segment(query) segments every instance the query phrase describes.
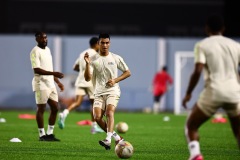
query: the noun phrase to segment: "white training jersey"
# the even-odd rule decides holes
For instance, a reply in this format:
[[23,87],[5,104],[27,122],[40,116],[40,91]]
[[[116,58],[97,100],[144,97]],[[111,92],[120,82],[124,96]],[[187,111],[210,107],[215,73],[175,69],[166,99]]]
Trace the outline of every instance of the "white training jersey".
[[114,79],[118,77],[118,69],[124,72],[128,70],[128,67],[124,61],[122,57],[113,53],[109,52],[110,53],[106,56],[101,56],[98,54],[93,55],[95,56],[90,57],[90,64],[93,68],[92,76],[92,80],[94,87],[94,95],[97,96],[103,95],[112,94],[120,96],[120,88],[118,83],[117,83],[112,87],[105,86],[109,79]]
[[208,92],[208,95],[200,95],[203,96],[207,96],[212,98],[213,100],[227,102],[238,102],[240,99],[240,87],[238,71],[238,66],[240,62],[240,44],[226,37],[219,35],[215,36],[211,36],[204,39],[195,45],[194,54],[195,52],[195,63],[201,63],[205,64],[204,71],[205,88],[209,88],[212,92]]
[[99,54],[96,52],[97,51],[91,48],[88,49],[87,49],[81,53],[80,54],[78,58],[75,62],[74,66],[77,65],[79,65],[79,71],[78,76],[75,82],[75,86],[78,87],[91,87],[93,86],[92,81],[86,81],[84,77],[85,67],[86,69],[86,63],[84,59],[84,56],[87,51],[89,55],[89,57],[91,57],[96,54]]
[[[47,47],[44,48],[46,49],[43,49],[37,46],[35,46],[30,53],[30,57],[32,68],[39,68],[47,71],[51,71],[52,73],[53,69],[52,56],[49,48]],[[54,78],[53,75],[44,75],[34,74],[33,80],[32,81],[32,85],[33,91],[44,90],[52,88],[55,88]]]

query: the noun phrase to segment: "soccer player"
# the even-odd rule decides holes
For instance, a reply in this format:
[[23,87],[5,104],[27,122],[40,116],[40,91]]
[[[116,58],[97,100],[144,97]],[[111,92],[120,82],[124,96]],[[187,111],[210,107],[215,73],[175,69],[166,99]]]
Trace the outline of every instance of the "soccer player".
[[159,107],[161,112],[163,110],[161,106],[160,105],[160,101],[162,96],[166,93],[168,89],[168,85],[172,85],[173,84],[173,80],[171,76],[169,75],[167,71],[167,67],[166,66],[162,67],[162,70],[156,73],[153,79],[153,90],[154,100],[153,109],[153,113],[157,114],[159,111]]
[[[61,91],[65,90],[64,89],[64,85],[60,82],[58,78],[63,78],[65,74],[58,72],[54,72],[53,69],[52,56],[50,50],[47,46],[47,37],[46,33],[42,32],[37,32],[35,35],[37,43],[37,47],[36,45],[32,50],[30,54],[30,57],[32,68],[34,72],[34,77],[32,81],[32,86],[35,93],[35,98],[37,106],[36,119],[38,127],[39,137],[39,141],[61,141],[55,137],[53,133],[58,111],[58,95],[55,84],[56,82]],[[44,125],[44,114],[47,102],[49,104],[50,108],[50,113],[49,117],[48,122],[47,134],[45,134]]]
[[204,70],[205,86],[191,112],[188,118],[186,123],[185,130],[186,138],[188,142],[188,146],[190,154],[190,160],[202,160],[203,156],[200,150],[199,137],[198,128],[203,124],[220,108],[224,109],[229,119],[234,136],[236,138],[239,148],[240,146],[240,114],[238,105],[240,100],[240,84],[239,80],[238,69],[240,61],[240,47],[239,43],[227,37],[223,36],[224,27],[224,23],[222,18],[216,15],[212,15],[207,19],[206,28],[206,32],[208,37],[202,40],[196,44],[194,49],[195,57],[195,67],[191,76],[186,93],[185,97],[183,99],[182,104],[184,108],[187,108],[186,104],[191,98],[192,91],[193,91],[199,80],[202,70]]
[[[78,107],[82,105],[81,104],[85,95],[88,95],[88,97],[91,103],[92,106],[94,97],[93,92],[93,86],[92,81],[87,82],[86,80],[85,82],[84,74],[86,63],[84,59],[84,55],[87,51],[91,57],[92,56],[96,54],[98,54],[99,47],[98,42],[98,38],[96,37],[92,37],[89,42],[90,48],[87,49],[82,52],[77,59],[74,65],[73,70],[79,72],[78,76],[75,83],[76,90],[75,91],[76,97],[74,102],[66,108],[63,112],[59,114],[59,118],[58,122],[59,128],[63,129],[65,125],[65,121],[69,113],[69,112]],[[105,132],[100,128],[99,128],[93,116],[92,107],[91,110],[91,116],[92,122],[91,133],[93,134],[101,132]]]
[[[114,115],[118,102],[120,98],[120,91],[119,82],[125,79],[131,75],[131,73],[128,67],[124,61],[122,57],[109,51],[110,43],[110,36],[107,34],[99,34],[99,42],[100,47],[99,54],[96,54],[90,58],[89,53],[85,54],[84,58],[86,62],[86,68],[84,76],[86,81],[90,81],[92,79],[93,84],[95,89],[94,92],[94,101],[93,108],[94,112],[94,117],[98,124],[107,134],[105,139],[98,142],[102,146],[107,150],[109,150],[111,146],[111,138],[114,138],[116,144],[123,139],[114,131]],[[118,75],[118,69],[122,71],[122,75]],[[106,122],[103,118],[104,114],[106,117]]]

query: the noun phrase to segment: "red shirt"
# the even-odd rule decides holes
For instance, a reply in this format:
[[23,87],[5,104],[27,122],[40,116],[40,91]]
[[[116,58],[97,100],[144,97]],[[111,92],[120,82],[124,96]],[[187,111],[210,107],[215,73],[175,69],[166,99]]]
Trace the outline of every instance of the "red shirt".
[[167,90],[167,86],[168,84],[172,84],[173,82],[172,78],[171,77],[166,71],[163,70],[161,71],[155,74],[157,75],[154,76],[153,83],[153,92],[154,96],[156,96],[164,94]]

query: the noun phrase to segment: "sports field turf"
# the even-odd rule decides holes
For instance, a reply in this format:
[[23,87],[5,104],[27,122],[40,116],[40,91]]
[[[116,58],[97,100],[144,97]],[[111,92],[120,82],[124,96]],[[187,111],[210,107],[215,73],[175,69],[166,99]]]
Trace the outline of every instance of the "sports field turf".
[[[63,130],[59,129],[56,123],[54,132],[57,138],[61,139],[61,142],[39,142],[36,122],[35,120],[19,119],[18,114],[35,114],[34,111],[7,111],[1,111],[0,118],[5,118],[7,123],[0,123],[0,160],[31,160],[41,159],[50,160],[103,160],[109,160],[120,159],[115,155],[114,148],[114,139],[112,142],[112,147],[110,151],[105,149],[98,144],[98,141],[105,138],[105,133],[99,133],[94,135],[90,134],[90,126],[81,126],[77,125],[78,121],[90,119],[90,114],[86,112],[71,112],[66,121],[66,126]],[[128,123],[129,129],[127,133],[121,135],[134,146],[134,155],[129,159],[138,160],[187,160],[189,155],[184,135],[184,125],[186,116],[175,116],[171,114],[167,114],[163,113],[158,115],[139,113],[130,113],[116,112],[115,117],[115,122],[124,121]],[[237,147],[236,142],[231,131],[229,123],[221,124],[223,123],[214,124],[209,121],[200,128],[201,142],[201,149],[204,156],[205,160],[240,160],[240,152]],[[19,143],[10,142],[8,141],[15,137],[23,141]],[[45,130],[47,125],[47,118],[49,113],[48,110],[45,114]],[[162,120],[164,116],[170,116],[170,121],[166,122]]]

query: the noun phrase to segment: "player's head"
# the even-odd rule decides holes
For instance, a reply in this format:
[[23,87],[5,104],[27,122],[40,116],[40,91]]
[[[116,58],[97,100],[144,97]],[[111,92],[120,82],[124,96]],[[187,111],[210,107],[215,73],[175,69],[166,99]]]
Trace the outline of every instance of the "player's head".
[[47,37],[46,33],[42,32],[36,32],[35,35],[35,37],[39,47],[44,48],[47,46]]
[[224,21],[222,17],[216,14],[214,14],[210,15],[207,19],[206,24],[206,31],[208,35],[220,34],[223,33],[225,27],[224,26]]
[[92,37],[89,41],[89,45],[92,46],[93,46],[98,43],[98,38],[96,37]]
[[110,46],[110,36],[108,34],[104,33],[105,34],[100,34],[99,37],[99,42],[100,50],[100,54],[104,54],[109,52],[108,51]]
[[99,41],[102,37],[104,39],[108,38],[110,41],[110,37],[109,34],[105,33],[101,33],[100,35],[99,33]]
[[89,41],[89,43],[90,47],[96,50],[97,52],[99,49],[98,38],[96,37],[92,37]]
[[163,71],[167,71],[167,66],[163,66],[162,69]]

